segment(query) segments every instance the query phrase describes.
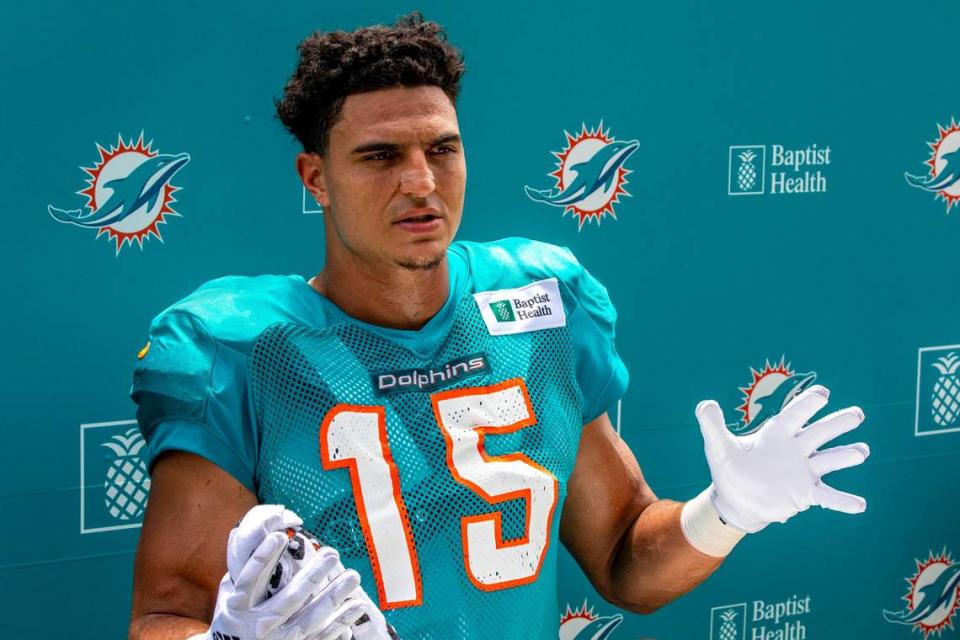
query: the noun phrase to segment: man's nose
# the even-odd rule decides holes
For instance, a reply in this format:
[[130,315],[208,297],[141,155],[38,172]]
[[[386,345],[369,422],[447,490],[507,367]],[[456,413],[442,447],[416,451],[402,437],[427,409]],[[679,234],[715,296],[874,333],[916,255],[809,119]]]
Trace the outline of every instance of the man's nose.
[[406,195],[419,198],[424,198],[436,190],[435,177],[425,161],[416,161],[412,167],[403,170],[400,174],[400,189]]

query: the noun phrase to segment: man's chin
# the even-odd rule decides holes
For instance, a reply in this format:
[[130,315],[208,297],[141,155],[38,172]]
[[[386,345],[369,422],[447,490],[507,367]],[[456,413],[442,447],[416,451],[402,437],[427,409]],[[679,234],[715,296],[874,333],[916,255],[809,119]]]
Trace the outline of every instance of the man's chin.
[[443,262],[446,257],[446,250],[427,254],[405,256],[395,259],[395,263],[401,267],[412,271],[419,270],[430,270],[438,268]]

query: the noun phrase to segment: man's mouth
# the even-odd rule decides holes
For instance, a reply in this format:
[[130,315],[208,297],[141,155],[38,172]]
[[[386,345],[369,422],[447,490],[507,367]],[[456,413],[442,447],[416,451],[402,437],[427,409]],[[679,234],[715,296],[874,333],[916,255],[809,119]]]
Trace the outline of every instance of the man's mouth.
[[429,214],[424,215],[405,218],[399,222],[427,222],[438,218],[440,217],[435,215]]
[[401,223],[408,222],[419,223],[428,222],[441,217],[438,210],[432,207],[420,207],[422,208],[410,209],[394,223]]
[[439,229],[443,218],[434,210],[410,211],[406,216],[394,223],[398,227],[408,232],[417,234],[422,233],[433,233]]

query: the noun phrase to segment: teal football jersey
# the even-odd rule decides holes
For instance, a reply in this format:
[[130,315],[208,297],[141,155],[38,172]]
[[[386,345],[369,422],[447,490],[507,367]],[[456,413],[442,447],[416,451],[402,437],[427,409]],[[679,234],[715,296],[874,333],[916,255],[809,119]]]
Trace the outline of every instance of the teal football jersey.
[[605,288],[584,269],[567,249],[526,239],[512,238],[490,243],[456,242],[448,250],[450,293],[441,310],[418,331],[384,328],[352,319],[298,276],[229,277],[211,281],[160,314],[150,328],[150,348],[136,368],[132,390],[148,465],[164,450],[190,451],[222,467],[266,503],[281,503],[300,515],[308,529],[324,543],[338,549],[345,565],[360,572],[362,583],[403,638],[556,638],[558,622],[557,567],[559,520],[584,423],[598,417],[624,393],[629,375],[614,346],[615,312]]

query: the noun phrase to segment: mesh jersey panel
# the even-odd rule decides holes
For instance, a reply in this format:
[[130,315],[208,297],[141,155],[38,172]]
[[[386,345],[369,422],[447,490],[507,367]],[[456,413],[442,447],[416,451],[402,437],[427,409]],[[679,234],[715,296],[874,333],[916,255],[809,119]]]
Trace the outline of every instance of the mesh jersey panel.
[[[457,301],[454,319],[432,357],[425,358],[356,324],[343,321],[320,330],[288,322],[272,325],[258,339],[250,355],[250,386],[260,433],[257,479],[260,502],[285,504],[303,518],[306,527],[324,543],[339,549],[345,565],[361,572],[362,584],[376,601],[374,575],[359,518],[348,468],[323,470],[320,455],[319,428],[326,414],[339,403],[385,407],[387,438],[399,479],[422,579],[422,605],[385,610],[385,614],[404,639],[497,638],[556,638],[559,615],[556,599],[559,519],[580,438],[583,400],[576,383],[572,340],[568,326],[496,337],[489,334],[469,292]],[[492,505],[455,479],[446,463],[447,447],[433,412],[430,394],[442,390],[489,385],[514,378],[524,379],[537,423],[510,433],[486,435],[485,451],[490,457],[520,452],[555,475],[559,485],[544,561],[535,582],[489,592],[476,587],[467,576],[461,537],[461,517],[502,512],[504,539],[513,541],[525,534],[525,500],[516,498]],[[371,378],[372,372],[438,368],[455,359],[478,353],[486,354],[490,370],[428,392],[415,390],[377,396]]]

